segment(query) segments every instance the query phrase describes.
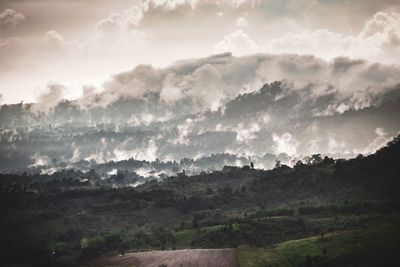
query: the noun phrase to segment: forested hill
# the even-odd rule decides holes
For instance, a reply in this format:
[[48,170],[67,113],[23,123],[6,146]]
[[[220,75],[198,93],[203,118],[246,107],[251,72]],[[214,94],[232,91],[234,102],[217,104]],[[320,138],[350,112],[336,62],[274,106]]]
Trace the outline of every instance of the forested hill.
[[364,186],[369,190],[378,192],[383,195],[387,195],[389,197],[395,197],[399,192],[400,178],[399,180],[400,162],[400,136],[397,136],[384,147],[379,150],[374,154],[364,157],[361,155],[354,159],[337,161],[335,165],[335,177],[339,177],[343,179],[347,179]]
[[349,160],[340,160],[314,155],[291,167],[277,163],[273,170],[254,169],[250,166],[238,167],[225,167],[220,171],[190,176],[181,173],[177,176],[147,182],[137,187],[114,188],[76,179],[73,172],[66,172],[62,179],[55,175],[48,175],[42,181],[39,176],[0,175],[0,210],[3,215],[0,220],[0,244],[3,249],[1,258],[4,263],[35,263],[39,266],[72,263],[89,258],[131,250],[135,251],[158,249],[228,247],[244,245],[269,246],[277,242],[310,236],[317,232],[355,229],[378,220],[388,221],[399,212],[400,136],[372,155],[362,156]]
[[396,198],[400,184],[398,177],[400,169],[400,137],[396,137],[384,147],[379,150],[374,154],[366,156],[360,155],[356,158],[348,160],[336,160],[318,155],[314,155],[307,158],[303,162],[299,161],[291,168],[278,162],[273,170],[264,170],[252,169],[249,165],[241,168],[226,166],[223,170],[201,175],[187,177],[183,174],[168,178],[162,182],[153,181],[138,187],[139,191],[145,191],[158,189],[169,190],[179,193],[207,198],[215,194],[219,195],[238,195],[238,202],[261,204],[265,206],[273,206],[282,202],[287,203],[291,201],[297,202],[301,200],[323,202],[337,197],[339,201],[343,197],[353,198],[358,196],[351,193],[361,192],[373,198],[378,197]]

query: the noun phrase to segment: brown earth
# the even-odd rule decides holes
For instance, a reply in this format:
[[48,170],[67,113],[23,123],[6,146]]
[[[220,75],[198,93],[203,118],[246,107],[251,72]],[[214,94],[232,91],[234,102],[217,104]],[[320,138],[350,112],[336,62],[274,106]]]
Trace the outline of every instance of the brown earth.
[[173,267],[236,267],[235,253],[235,249],[190,249],[188,250],[160,251],[154,251],[134,253],[129,253],[124,255],[95,260],[85,266],[124,266],[147,267],[158,267],[162,266]]

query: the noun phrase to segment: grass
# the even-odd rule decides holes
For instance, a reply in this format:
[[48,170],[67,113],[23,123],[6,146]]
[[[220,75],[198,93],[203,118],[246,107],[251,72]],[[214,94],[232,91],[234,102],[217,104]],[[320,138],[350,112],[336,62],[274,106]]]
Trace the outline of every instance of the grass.
[[316,236],[303,239],[289,241],[280,243],[270,248],[254,248],[246,246],[242,246],[238,248],[236,254],[239,267],[260,267],[275,266],[284,267],[309,266],[400,266],[400,257],[398,252],[400,251],[400,229],[399,224],[381,224],[358,230],[338,232],[326,235],[324,237]]
[[[175,231],[176,247],[178,249],[191,248],[192,246],[192,241],[204,234],[216,231],[223,229],[226,225],[215,225],[211,226],[201,227],[197,229],[187,229],[176,232]],[[234,229],[239,227],[239,225],[234,223],[233,227]]]

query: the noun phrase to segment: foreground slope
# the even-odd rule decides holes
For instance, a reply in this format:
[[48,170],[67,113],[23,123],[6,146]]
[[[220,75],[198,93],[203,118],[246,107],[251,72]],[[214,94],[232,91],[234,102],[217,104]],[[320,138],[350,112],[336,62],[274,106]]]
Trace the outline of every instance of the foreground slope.
[[278,243],[268,247],[258,247],[243,245],[235,249],[202,249],[158,251],[152,251],[133,253],[118,256],[102,258],[91,261],[82,266],[120,266],[157,267],[161,266],[176,267],[186,266],[197,267],[271,267],[275,266],[284,267],[305,267],[309,266],[320,267],[339,266],[343,267],[358,266],[362,267],[377,266],[400,266],[400,256],[398,252],[400,248],[400,218],[392,217],[384,221],[377,221],[365,228],[342,231],[336,231],[324,234],[314,235],[306,238],[296,239]]
[[136,266],[157,267],[161,266],[176,267],[186,266],[201,267],[236,267],[236,262],[234,249],[195,249],[191,250],[158,251],[131,253],[122,256],[117,256],[98,260],[90,262],[88,265],[93,266]]
[[360,229],[348,231],[340,231],[323,235],[314,236],[307,238],[283,242],[267,248],[258,248],[246,246],[242,246],[237,249],[237,258],[239,267],[266,267],[270,266],[289,267],[306,267],[310,266],[319,267],[327,267],[334,266],[347,267],[354,266],[370,267],[377,266],[394,267],[400,264],[400,225],[398,219],[389,223],[381,223],[373,225],[365,229]]

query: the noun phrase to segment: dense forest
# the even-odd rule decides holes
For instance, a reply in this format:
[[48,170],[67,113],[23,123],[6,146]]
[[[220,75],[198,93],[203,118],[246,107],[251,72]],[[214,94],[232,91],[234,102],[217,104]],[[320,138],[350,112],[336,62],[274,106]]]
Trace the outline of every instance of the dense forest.
[[[238,263],[259,249],[265,249],[284,241],[341,233],[360,231],[374,227],[378,229],[390,229],[388,236],[399,232],[400,186],[400,135],[372,155],[358,157],[348,160],[337,160],[317,154],[298,161],[292,168],[277,161],[274,168],[270,170],[255,169],[253,163],[240,167],[225,166],[222,170],[191,176],[186,175],[184,171],[175,176],[149,181],[136,187],[123,187],[113,188],[111,184],[95,183],[96,174],[94,169],[87,180],[75,179],[75,171],[65,171],[51,175],[10,175],[4,174],[0,175],[1,241],[1,261],[5,264],[19,264],[32,263],[36,266],[67,266],[81,264],[91,259],[109,255],[123,254],[129,251],[138,251],[158,249],[238,247]],[[309,266],[331,266],[325,252],[320,255],[307,255],[300,260],[301,264],[315,264]],[[393,252],[390,257],[376,258],[387,265],[396,266],[400,259]],[[397,249],[400,243],[397,236],[393,243],[381,245],[386,254]],[[243,266],[266,266],[261,264],[243,264]],[[124,175],[116,175],[115,179],[126,179]],[[376,267],[380,262],[368,262]],[[341,261],[341,257],[335,257],[335,261]]]

